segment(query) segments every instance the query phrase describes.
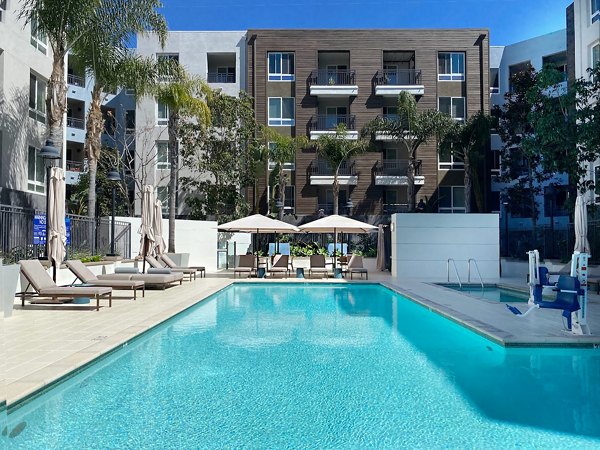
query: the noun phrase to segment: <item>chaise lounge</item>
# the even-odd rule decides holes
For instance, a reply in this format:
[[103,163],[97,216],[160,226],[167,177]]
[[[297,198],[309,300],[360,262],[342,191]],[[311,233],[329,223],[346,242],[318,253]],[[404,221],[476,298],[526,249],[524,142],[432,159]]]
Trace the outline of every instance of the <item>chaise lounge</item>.
[[353,274],[360,274],[362,279],[363,273],[368,281],[368,271],[363,265],[363,260],[362,256],[353,254],[350,259],[346,268],[346,272],[350,274],[351,279],[353,279]]
[[240,255],[239,258],[238,265],[234,269],[234,279],[237,274],[247,274],[248,278],[252,276],[252,274],[256,272],[256,260],[255,256],[250,254],[251,255]]
[[189,281],[195,280],[197,271],[195,269],[183,268],[175,268],[173,269],[163,264],[156,259],[152,256],[146,256],[146,260],[150,265],[154,269],[164,269],[170,272],[181,273],[189,276]]
[[289,255],[275,255],[274,257],[272,266],[269,268],[268,272],[274,275],[278,273],[281,273],[288,277],[290,273],[289,262]]
[[326,267],[326,261],[324,255],[319,254],[317,255],[310,255],[310,261],[309,276],[311,279],[313,273],[321,274],[325,274],[326,279],[329,273],[328,269]]
[[84,264],[78,260],[68,260],[64,262],[71,272],[83,283],[96,286],[109,287],[115,290],[119,289],[124,290],[133,290],[133,299],[136,300],[137,296],[137,290],[141,288],[143,298],[145,295],[145,282],[141,280],[122,279],[114,278],[106,278],[100,279]]
[[166,267],[170,268],[175,271],[179,269],[184,269],[195,270],[196,272],[200,272],[200,277],[205,277],[205,267],[201,266],[191,266],[187,267],[183,266],[177,266],[173,260],[166,254],[162,254],[159,259],[164,263]]

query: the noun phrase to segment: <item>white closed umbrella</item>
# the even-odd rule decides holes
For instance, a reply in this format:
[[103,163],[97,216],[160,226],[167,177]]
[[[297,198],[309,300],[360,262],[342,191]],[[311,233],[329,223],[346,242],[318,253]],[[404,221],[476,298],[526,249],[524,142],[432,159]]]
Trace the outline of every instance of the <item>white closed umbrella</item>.
[[383,225],[379,225],[378,230],[377,254],[377,270],[382,271],[386,270],[385,240],[384,231]]
[[575,204],[574,217],[575,244],[574,251],[582,253],[590,253],[590,247],[587,235],[588,222],[587,219],[587,206],[583,196],[579,193],[577,196]]
[[153,225],[154,213],[154,205],[156,200],[153,186],[149,185],[145,185],[142,192],[141,213],[141,223],[138,232],[141,236],[140,247],[140,254],[143,258],[143,270],[145,273],[145,257],[152,252],[155,242],[155,238]]
[[52,167],[50,171],[50,179],[48,196],[49,196],[48,224],[49,236],[47,236],[48,242],[48,254],[53,266],[53,276],[55,282],[56,280],[56,268],[60,266],[65,258],[66,250],[65,200],[65,178],[63,169],[59,167]]
[[162,206],[162,202],[157,199],[154,205],[154,213],[153,228],[155,240],[154,247],[154,253],[158,256],[166,251],[166,243],[163,236]]

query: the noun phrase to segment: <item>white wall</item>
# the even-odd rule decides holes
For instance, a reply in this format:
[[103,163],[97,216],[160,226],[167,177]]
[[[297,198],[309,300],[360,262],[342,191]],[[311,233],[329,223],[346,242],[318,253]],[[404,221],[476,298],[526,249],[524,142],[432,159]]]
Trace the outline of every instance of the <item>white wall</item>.
[[[392,276],[399,278],[409,278],[433,281],[447,281],[447,258],[454,258],[462,281],[467,281],[468,259],[475,258],[485,283],[497,281],[499,277],[499,216],[495,214],[430,214],[417,213],[413,214],[393,214],[392,219]],[[473,266],[471,282],[479,282]],[[451,267],[451,281],[456,281],[456,275]]]
[[[176,238],[175,249],[177,253],[189,253],[189,266],[204,266],[208,272],[212,272],[216,271],[217,252],[217,222],[213,221],[176,220],[176,227],[175,236]],[[131,243],[131,255],[133,257],[139,254],[140,246],[140,236],[138,232],[141,223],[141,219],[137,217],[116,217],[117,220],[131,223],[132,236]],[[168,219],[163,219],[163,237],[168,245]]]

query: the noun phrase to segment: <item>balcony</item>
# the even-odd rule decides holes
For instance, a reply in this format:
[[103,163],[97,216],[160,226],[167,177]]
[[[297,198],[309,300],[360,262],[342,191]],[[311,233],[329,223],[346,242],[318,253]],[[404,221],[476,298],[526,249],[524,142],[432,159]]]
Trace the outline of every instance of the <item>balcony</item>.
[[395,70],[381,70],[376,73],[375,78],[375,94],[379,96],[388,97],[396,97],[402,92],[407,92],[416,96],[421,96],[425,94],[425,89],[421,79],[421,70],[417,69],[397,69]]
[[209,72],[207,75],[207,83],[236,83],[236,77],[235,73],[225,73]]
[[334,98],[354,96],[358,95],[358,87],[356,83],[356,75],[354,70],[340,70],[318,69],[312,71],[309,79],[310,95],[325,98]]
[[69,141],[83,143],[85,140],[85,120],[83,119],[71,117],[67,117],[66,122],[66,128],[67,126],[66,135],[66,140]]
[[[380,186],[408,186],[408,178],[407,173],[409,164],[408,160],[391,160],[385,159],[377,162],[377,164],[374,169],[375,185]],[[421,160],[416,161],[415,169],[414,184],[418,186],[425,184],[425,177],[421,175]]]
[[406,213],[409,212],[409,205],[400,203],[401,204],[383,204],[383,213],[386,214]]
[[[377,131],[374,136],[374,140],[377,141],[393,141],[394,137],[390,136],[387,132],[383,131]],[[398,115],[396,114],[385,114],[377,117],[378,120],[388,121],[393,122],[398,120]]]
[[85,78],[72,74],[68,74],[67,79],[67,83],[71,86],[75,86],[84,88],[85,86]]
[[[326,161],[318,160],[318,159],[311,162],[308,168],[308,172],[311,185],[333,185],[334,177],[334,171]],[[358,185],[358,175],[355,171],[355,167],[353,162],[344,161],[340,167],[338,173],[338,180],[340,185]]]
[[71,161],[67,160],[66,165],[65,182],[70,185],[77,184],[79,181],[80,176],[84,173],[87,173],[88,169],[87,164],[83,162],[75,161]]
[[350,140],[358,140],[358,131],[356,131],[355,115],[337,115],[327,114],[325,115],[319,115],[312,117],[309,123],[310,137],[311,140],[315,140],[324,135],[335,135],[336,129],[338,125],[343,124],[346,126],[346,138]]

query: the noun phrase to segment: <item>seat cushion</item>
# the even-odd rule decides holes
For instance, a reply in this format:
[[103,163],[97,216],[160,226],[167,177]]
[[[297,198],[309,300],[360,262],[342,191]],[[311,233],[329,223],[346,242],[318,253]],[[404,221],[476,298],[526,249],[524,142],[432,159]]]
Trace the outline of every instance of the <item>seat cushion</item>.
[[113,280],[107,279],[103,279],[101,280],[97,280],[87,284],[92,284],[95,286],[103,286],[115,288],[129,288],[140,287],[140,288],[144,286],[144,281],[136,280],[128,280],[122,279],[124,280],[114,279]]
[[101,295],[109,294],[113,290],[109,287],[53,287],[40,290],[39,293],[41,295],[52,295],[75,296],[95,296],[96,294]]

